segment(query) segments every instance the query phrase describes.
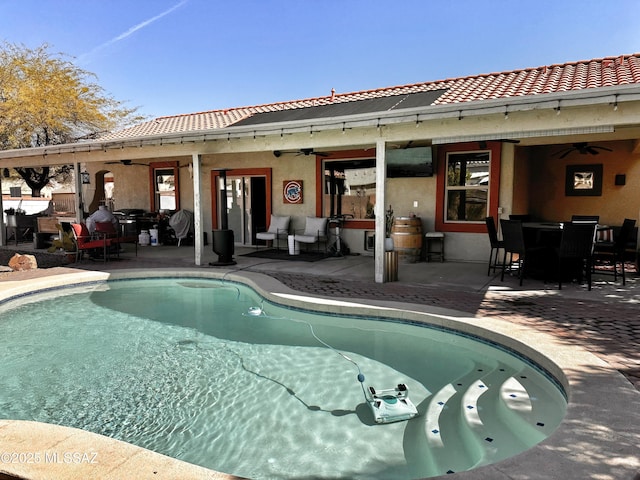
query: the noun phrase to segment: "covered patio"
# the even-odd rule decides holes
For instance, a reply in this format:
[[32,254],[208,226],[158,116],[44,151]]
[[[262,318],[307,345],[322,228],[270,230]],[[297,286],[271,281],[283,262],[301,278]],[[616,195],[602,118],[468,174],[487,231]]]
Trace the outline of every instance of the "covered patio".
[[[385,212],[391,205],[397,217],[418,218],[423,232],[441,233],[449,261],[482,261],[488,249],[484,217],[507,218],[513,214],[527,214],[540,221],[567,221],[573,215],[598,215],[602,224],[619,227],[625,218],[639,219],[638,160],[640,132],[640,56],[621,56],[350,93],[331,92],[330,96],[251,107],[239,107],[156,119],[88,142],[0,152],[3,167],[37,167],[51,165],[73,165],[75,173],[75,211],[79,222],[105,197],[107,178],[115,183],[112,208],[119,211],[142,210],[151,218],[151,225],[162,220],[167,210],[193,210],[195,248],[192,265],[207,265],[206,234],[228,227],[223,220],[227,215],[236,247],[256,245],[256,233],[267,226],[271,214],[291,217],[291,231],[303,228],[307,217],[344,218],[342,237],[354,253],[376,252],[372,277],[380,284],[387,278],[384,259]],[[576,175],[591,174],[594,184],[575,186]],[[293,200],[285,194],[283,185],[295,184],[298,193]],[[398,152],[406,154],[398,167]]]

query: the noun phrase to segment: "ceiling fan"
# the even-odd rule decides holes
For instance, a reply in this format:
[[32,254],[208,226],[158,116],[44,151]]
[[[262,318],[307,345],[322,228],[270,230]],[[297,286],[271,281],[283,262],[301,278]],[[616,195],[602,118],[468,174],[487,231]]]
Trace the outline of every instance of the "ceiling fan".
[[136,163],[129,159],[125,159],[125,160],[114,161],[110,162],[105,162],[105,164],[118,164],[128,166],[135,165],[144,166],[148,166],[147,164],[143,163]]
[[327,157],[331,154],[324,152],[318,152],[311,148],[302,148],[297,151],[293,152],[288,152],[277,150],[273,151],[274,156],[277,158],[284,154],[295,154],[296,156],[305,155],[303,156],[315,155],[323,157]]
[[559,151],[554,155],[559,155],[560,159],[564,158],[568,155],[574,151],[576,151],[580,154],[585,155],[589,154],[592,155],[597,155],[600,153],[599,150],[608,151],[613,151],[610,148],[601,146],[594,145],[590,145],[586,142],[579,143],[575,143],[570,147],[566,149]]

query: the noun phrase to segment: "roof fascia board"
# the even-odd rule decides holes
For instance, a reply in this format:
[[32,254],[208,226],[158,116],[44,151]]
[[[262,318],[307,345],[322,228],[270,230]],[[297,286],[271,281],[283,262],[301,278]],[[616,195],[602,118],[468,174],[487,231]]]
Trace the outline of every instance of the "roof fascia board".
[[29,157],[62,153],[82,153],[128,147],[160,146],[166,144],[203,142],[217,140],[298,133],[311,133],[323,131],[369,127],[434,120],[509,113],[520,111],[606,105],[640,100],[640,84],[586,89],[545,94],[474,101],[440,105],[432,105],[414,108],[326,118],[244,126],[229,126],[224,128],[119,139],[103,142],[98,140],[89,142],[0,151],[0,159]]

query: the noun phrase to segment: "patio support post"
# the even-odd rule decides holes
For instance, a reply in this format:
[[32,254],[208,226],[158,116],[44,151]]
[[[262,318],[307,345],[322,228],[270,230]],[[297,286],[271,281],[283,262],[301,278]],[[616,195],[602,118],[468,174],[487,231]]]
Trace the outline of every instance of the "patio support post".
[[201,156],[198,154],[192,154],[193,185],[194,199],[194,235],[195,257],[195,266],[202,266],[203,246],[204,242],[203,227],[202,193],[201,174]]
[[384,283],[385,274],[384,270],[385,236],[385,208],[386,202],[385,191],[386,169],[385,140],[379,138],[376,142],[376,193],[375,216],[375,283]]
[[0,246],[6,246],[6,226],[4,220],[4,213],[2,197],[2,179],[0,175]]
[[74,163],[74,200],[76,215],[76,222],[80,223],[84,220],[84,215],[82,201],[82,187],[83,189],[81,178],[81,163]]

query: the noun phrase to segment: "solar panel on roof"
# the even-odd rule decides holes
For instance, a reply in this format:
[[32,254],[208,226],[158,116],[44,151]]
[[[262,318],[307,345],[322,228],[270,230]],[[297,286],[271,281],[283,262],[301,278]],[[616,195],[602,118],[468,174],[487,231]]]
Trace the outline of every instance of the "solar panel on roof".
[[271,112],[259,113],[238,122],[233,126],[273,123],[344,116],[368,113],[381,112],[432,105],[435,100],[445,93],[445,89],[414,93],[390,96],[317,106]]

